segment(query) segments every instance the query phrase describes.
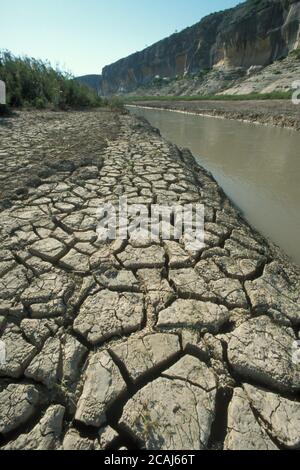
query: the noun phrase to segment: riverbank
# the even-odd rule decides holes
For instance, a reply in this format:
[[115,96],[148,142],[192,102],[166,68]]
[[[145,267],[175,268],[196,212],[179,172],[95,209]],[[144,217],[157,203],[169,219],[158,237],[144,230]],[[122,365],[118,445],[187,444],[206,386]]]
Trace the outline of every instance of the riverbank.
[[[300,386],[300,368],[297,351],[300,317],[299,313],[300,273],[280,251],[249,227],[210,175],[197,164],[189,151],[179,149],[165,140],[145,121],[133,116],[100,111],[66,114],[65,119],[58,113],[36,112],[29,120],[25,114],[0,127],[0,150],[3,162],[8,151],[10,164],[1,181],[10,188],[15,169],[22,186],[24,175],[18,165],[18,155],[23,155],[27,174],[36,164],[53,170],[40,172],[38,183],[22,194],[16,194],[9,207],[1,211],[0,292],[0,343],[5,350],[0,367],[0,448],[5,449],[105,449],[144,448],[152,450],[243,449],[299,448]],[[150,240],[133,232],[127,240],[105,243],[97,241],[97,209],[106,203],[118,204],[119,197],[127,195],[129,203],[144,204],[150,210],[152,204],[166,205],[200,203],[205,205],[205,246],[197,251],[188,249],[188,240]],[[68,139],[78,133],[87,150]]]
[[158,109],[170,110],[207,116],[211,116],[229,119],[275,126],[300,130],[300,105],[294,105],[291,100],[282,100],[220,101],[180,101],[180,97],[177,101],[165,101],[162,99],[158,99],[143,101],[139,101],[129,102],[128,105],[147,107]]
[[300,222],[298,215],[300,200],[300,190],[298,178],[300,167],[299,153],[300,143],[300,133],[293,130],[265,125],[242,122],[210,116],[203,116],[178,112],[136,107],[128,107],[130,113],[148,120],[154,128],[158,128],[164,137],[179,147],[188,147],[196,158],[198,163],[211,173],[227,195],[239,209],[251,226],[256,228],[260,233],[280,246],[296,263],[300,266],[300,250],[299,246]]

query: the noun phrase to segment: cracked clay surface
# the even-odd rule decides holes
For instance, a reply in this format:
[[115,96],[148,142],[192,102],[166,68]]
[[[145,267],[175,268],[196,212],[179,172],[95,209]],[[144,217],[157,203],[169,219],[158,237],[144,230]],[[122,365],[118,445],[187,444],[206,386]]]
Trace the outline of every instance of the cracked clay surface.
[[[7,449],[94,450],[136,448],[156,450],[241,449],[300,449],[300,359],[295,353],[300,325],[300,273],[284,254],[249,227],[211,176],[196,164],[189,151],[179,149],[166,141],[144,121],[129,115],[100,110],[93,112],[53,113],[47,112],[23,113],[0,126],[1,218],[0,237],[0,340],[5,346],[6,360],[0,362],[0,448]],[[127,196],[128,203],[143,204],[150,210],[152,204],[166,205],[200,203],[205,205],[205,246],[197,251],[190,251],[187,239],[174,240],[150,239],[132,232],[124,241],[100,242],[97,237],[97,208],[106,203],[118,204],[119,196]]]

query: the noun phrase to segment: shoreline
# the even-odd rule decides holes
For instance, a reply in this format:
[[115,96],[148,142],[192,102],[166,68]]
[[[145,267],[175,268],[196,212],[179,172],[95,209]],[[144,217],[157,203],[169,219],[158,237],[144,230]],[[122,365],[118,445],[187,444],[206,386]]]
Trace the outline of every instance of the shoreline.
[[[236,101],[220,103],[221,102],[201,101],[193,101],[189,102],[177,100],[179,102],[160,102],[155,100],[147,102],[141,101],[134,104],[126,104],[126,106],[147,109],[159,110],[175,112],[190,115],[198,115],[204,117],[210,117],[220,119],[225,119],[258,125],[277,127],[295,131],[300,131],[300,106],[296,106],[289,102],[288,106],[284,103],[285,112],[280,115],[279,105],[282,101],[276,100],[268,102],[264,101],[255,102],[256,106],[258,103],[266,109],[259,112],[255,109],[254,102],[244,101],[240,102]],[[293,112],[293,116],[288,114]]]
[[[266,126],[271,126],[267,123],[263,123],[259,121],[254,121],[247,119],[239,119],[232,117],[229,115],[221,115],[207,114],[200,112],[184,111],[177,109],[172,109],[159,107],[135,105],[128,105],[127,103],[126,107],[136,108],[143,109],[149,109],[159,111],[173,112],[175,113],[187,115],[197,116],[209,118],[225,120],[229,120],[241,122],[249,124],[261,125]],[[292,127],[283,127],[290,130],[297,130]],[[274,124],[271,124],[272,127],[279,127]]]

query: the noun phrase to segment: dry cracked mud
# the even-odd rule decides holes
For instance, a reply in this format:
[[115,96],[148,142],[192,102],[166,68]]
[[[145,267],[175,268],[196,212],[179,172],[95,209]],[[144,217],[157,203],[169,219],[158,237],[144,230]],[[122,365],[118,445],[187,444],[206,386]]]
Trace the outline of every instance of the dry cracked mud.
[[[93,450],[135,448],[164,450],[231,449],[300,449],[300,360],[297,348],[300,324],[300,274],[281,251],[255,232],[242,218],[210,175],[196,164],[191,154],[167,142],[144,121],[126,114],[96,111],[92,112],[56,113],[45,112],[25,113],[0,125],[1,212],[0,251],[0,343],[6,357],[0,363],[0,449]],[[103,243],[97,239],[97,209],[107,202],[118,204],[119,197],[126,195],[130,203],[145,204],[149,211],[152,204],[186,204],[198,202],[205,205],[205,246],[197,251],[190,251],[186,239],[165,241],[139,237],[133,232],[127,240]]]

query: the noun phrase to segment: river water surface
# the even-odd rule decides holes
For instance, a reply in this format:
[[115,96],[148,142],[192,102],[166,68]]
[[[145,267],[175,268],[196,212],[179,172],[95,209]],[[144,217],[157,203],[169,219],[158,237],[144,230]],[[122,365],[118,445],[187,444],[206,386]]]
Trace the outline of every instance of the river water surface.
[[240,122],[231,120],[178,113],[173,111],[156,110],[130,107],[130,111],[145,118],[154,126],[158,128],[163,136],[179,146],[189,148],[202,166],[210,171],[228,196],[239,208],[249,223],[261,233],[281,247],[299,266],[300,263],[300,132],[292,130]]

